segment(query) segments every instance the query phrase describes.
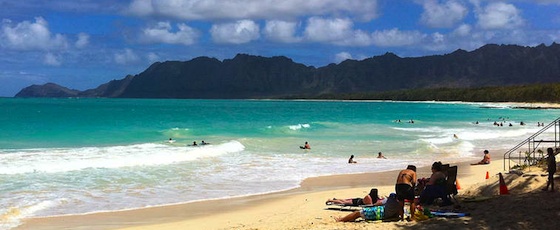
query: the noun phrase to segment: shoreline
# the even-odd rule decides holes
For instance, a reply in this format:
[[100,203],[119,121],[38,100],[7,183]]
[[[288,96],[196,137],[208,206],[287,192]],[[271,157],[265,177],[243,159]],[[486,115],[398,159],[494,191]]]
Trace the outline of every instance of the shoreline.
[[[284,191],[251,196],[212,200],[120,211],[104,212],[88,214],[33,218],[23,220],[21,225],[13,229],[36,229],[40,230],[57,229],[77,229],[81,228],[94,229],[181,229],[185,228],[224,229],[234,227],[238,229],[307,229],[312,226],[300,226],[305,223],[346,224],[334,222],[333,216],[347,215],[345,212],[339,212],[326,209],[324,202],[327,198],[338,197],[363,197],[373,187],[378,188],[380,196],[387,196],[394,191],[395,177],[401,169],[382,172],[353,174],[346,174],[307,178],[297,188]],[[478,171],[482,169],[494,175],[503,170],[503,160],[495,156],[493,163],[489,165],[471,166],[472,161],[466,162],[444,162],[459,166],[458,177],[461,186],[465,188],[484,180],[484,172]],[[431,174],[430,166],[418,167],[418,178],[427,177]],[[288,219],[299,219],[292,224]],[[269,223],[281,223],[272,227]]]

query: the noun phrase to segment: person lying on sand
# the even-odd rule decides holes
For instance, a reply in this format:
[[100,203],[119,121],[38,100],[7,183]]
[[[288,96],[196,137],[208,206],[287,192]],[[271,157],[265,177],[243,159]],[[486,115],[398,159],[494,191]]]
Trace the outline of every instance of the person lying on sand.
[[394,218],[398,218],[400,205],[396,198],[396,194],[392,193],[387,199],[386,203],[384,205],[376,206],[368,206],[361,208],[363,210],[355,211],[343,217],[335,217],[336,222],[350,222],[354,221],[360,217],[365,220],[385,220]]
[[387,199],[383,199],[378,196],[378,190],[374,188],[370,189],[370,193],[363,198],[357,198],[337,199],[335,198],[327,200],[326,203],[328,205],[346,205],[350,206],[371,205],[383,205],[386,200]]

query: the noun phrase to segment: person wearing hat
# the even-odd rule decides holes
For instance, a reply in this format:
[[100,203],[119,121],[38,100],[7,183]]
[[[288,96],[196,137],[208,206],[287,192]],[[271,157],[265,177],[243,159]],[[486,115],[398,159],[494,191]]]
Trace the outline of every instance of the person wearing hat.
[[472,165],[489,164],[490,164],[490,157],[489,152],[488,150],[484,150],[484,156],[482,160],[476,163],[470,164]]

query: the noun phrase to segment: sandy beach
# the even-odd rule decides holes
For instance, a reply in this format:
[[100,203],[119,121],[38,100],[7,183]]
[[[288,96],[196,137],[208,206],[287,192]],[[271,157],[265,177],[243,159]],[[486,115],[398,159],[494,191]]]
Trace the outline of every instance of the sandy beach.
[[[387,195],[394,191],[394,184],[397,171],[312,178],[305,180],[300,188],[278,193],[222,200],[209,201],[125,211],[72,216],[30,219],[16,229],[125,229],[129,230],[170,229],[348,229],[397,229],[404,228],[425,229],[435,226],[457,227],[461,229],[492,229],[498,227],[512,229],[549,229],[556,225],[550,219],[560,216],[560,196],[556,193],[540,191],[546,183],[546,173],[539,168],[530,166],[522,176],[504,171],[503,160],[497,159],[490,164],[470,166],[470,162],[455,163],[443,162],[458,165],[459,199],[459,211],[469,213],[470,216],[459,218],[433,218],[420,222],[399,221],[395,222],[365,221],[346,223],[335,222],[334,217],[347,215],[349,211],[331,210],[326,208],[325,201],[329,198],[363,197],[373,187],[379,189],[381,195]],[[499,181],[498,173],[503,173],[509,191],[509,195],[499,195]],[[490,197],[482,202],[461,202],[464,197]],[[418,178],[430,176],[429,168],[418,168]],[[488,172],[489,179],[485,179]]]

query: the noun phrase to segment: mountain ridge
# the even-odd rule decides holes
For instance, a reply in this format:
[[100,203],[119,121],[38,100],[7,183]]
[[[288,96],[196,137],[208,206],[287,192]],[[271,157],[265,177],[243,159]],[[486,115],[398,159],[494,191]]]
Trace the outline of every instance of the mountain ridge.
[[560,82],[560,44],[552,43],[549,47],[543,44],[534,47],[488,44],[470,52],[459,49],[447,54],[418,57],[400,57],[390,52],[361,60],[346,60],[338,64],[331,64],[318,68],[298,63],[287,57],[281,56],[265,57],[246,54],[237,54],[234,58],[221,61],[215,58],[200,56],[187,61],[173,61],[155,62],[142,72],[136,75],[129,75],[122,79],[110,81],[95,88],[82,91],[74,90],[51,83],[40,86],[34,85],[22,89],[15,97],[97,97],[120,98],[177,98],[212,99],[286,98],[297,96],[301,98],[315,98],[327,94],[331,95],[421,89],[450,88],[469,88],[551,83]]

